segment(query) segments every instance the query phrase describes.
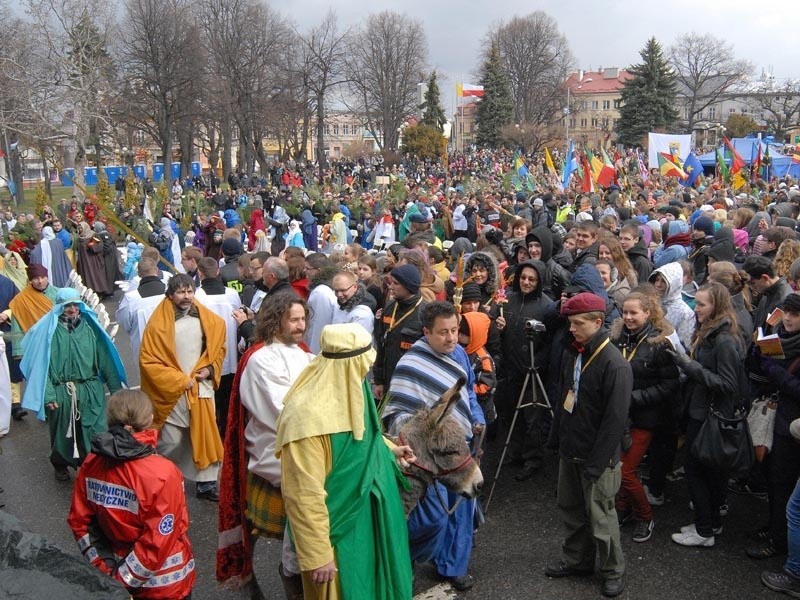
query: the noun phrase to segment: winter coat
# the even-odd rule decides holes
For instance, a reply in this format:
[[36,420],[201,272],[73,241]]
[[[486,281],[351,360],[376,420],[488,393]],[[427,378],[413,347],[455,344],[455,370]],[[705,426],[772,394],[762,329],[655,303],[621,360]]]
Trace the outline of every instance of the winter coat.
[[598,258],[599,241],[596,241],[585,249],[577,251],[575,258],[570,268],[571,273],[575,273],[578,268],[584,264],[591,265],[595,264]]
[[637,244],[626,253],[637,274],[637,280],[643,282],[647,280],[653,270],[653,264],[650,259],[648,249],[645,247],[644,240],[640,238]]
[[739,405],[747,385],[744,369],[744,354],[737,332],[731,330],[730,321],[724,320],[706,334],[697,347],[692,350],[691,355],[693,359],[684,370],[687,376],[683,392],[683,399],[686,409],[685,413],[689,418],[701,421],[705,420],[711,406],[727,417],[732,417],[735,406]]
[[657,275],[661,275],[667,283],[667,289],[665,295],[662,299],[662,306],[664,310],[666,320],[672,325],[685,349],[689,348],[695,327],[696,319],[693,311],[683,300],[681,294],[683,286],[683,271],[679,263],[670,263],[654,270],[649,278],[649,282],[653,283]]
[[422,328],[419,318],[421,311],[427,303],[419,293],[405,300],[392,300],[384,307],[381,319],[376,322],[375,335],[377,355],[373,368],[373,375],[375,384],[388,386],[397,363],[406,351],[419,339],[423,336]]
[[536,241],[541,245],[542,249],[541,261],[545,264],[546,269],[542,283],[542,293],[546,295],[553,300],[559,300],[564,289],[570,284],[571,278],[570,272],[553,258],[553,235],[549,228],[543,227],[535,227],[526,238],[526,241]]
[[776,327],[776,332],[780,338],[784,350],[785,358],[781,359],[759,356],[752,363],[756,363],[756,371],[759,376],[760,384],[753,388],[756,396],[769,396],[773,394],[777,394],[777,408],[775,420],[775,434],[790,438],[789,425],[794,420],[800,418],[800,332],[787,333],[780,322]]
[[679,372],[672,359],[665,351],[672,348],[672,344],[666,335],[648,322],[638,333],[631,333],[621,320],[617,320],[611,328],[612,341],[620,350],[631,365],[633,376],[633,388],[630,405],[631,427],[651,430],[660,429],[672,421],[673,415],[678,413],[680,384]]
[[605,324],[608,328],[621,316],[620,312],[614,301],[610,298],[601,278],[593,264],[588,264],[580,267],[573,273],[571,282],[569,287],[576,291],[584,291],[592,293],[598,296],[604,300],[606,304],[605,317]]
[[[540,283],[536,290],[528,294],[523,294],[520,288],[519,277],[515,277],[512,286],[512,291],[508,296],[508,301],[502,305],[503,314],[506,324],[501,333],[501,338],[503,362],[501,368],[501,374],[505,377],[524,375],[530,365],[530,355],[528,338],[525,332],[525,323],[531,319],[542,321],[549,330],[543,334],[537,335],[535,339],[535,353],[536,365],[543,376],[547,375],[550,353],[550,343],[552,339],[554,307],[553,301],[542,292],[543,275],[546,269],[545,264],[537,260],[529,260],[519,265],[519,270],[530,266],[537,271]],[[500,315],[500,306],[493,306],[491,315],[494,320]]]

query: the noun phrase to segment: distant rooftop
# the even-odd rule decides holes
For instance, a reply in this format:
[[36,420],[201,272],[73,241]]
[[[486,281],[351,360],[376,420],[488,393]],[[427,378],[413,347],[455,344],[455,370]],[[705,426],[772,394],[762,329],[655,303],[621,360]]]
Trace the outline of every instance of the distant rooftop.
[[628,71],[623,69],[613,68],[607,68],[594,71],[586,71],[580,70],[571,74],[567,79],[565,83],[574,94],[610,93],[619,91],[625,82],[634,76]]

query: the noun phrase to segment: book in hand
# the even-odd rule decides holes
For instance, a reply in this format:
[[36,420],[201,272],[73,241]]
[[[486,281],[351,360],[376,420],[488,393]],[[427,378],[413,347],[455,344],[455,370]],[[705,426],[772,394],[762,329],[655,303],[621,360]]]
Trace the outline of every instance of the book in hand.
[[785,358],[784,351],[778,334],[764,335],[763,329],[759,327],[757,332],[757,336],[755,341],[763,355],[781,359]]
[[777,324],[781,322],[784,313],[781,308],[776,308],[766,317],[766,324],[774,328]]

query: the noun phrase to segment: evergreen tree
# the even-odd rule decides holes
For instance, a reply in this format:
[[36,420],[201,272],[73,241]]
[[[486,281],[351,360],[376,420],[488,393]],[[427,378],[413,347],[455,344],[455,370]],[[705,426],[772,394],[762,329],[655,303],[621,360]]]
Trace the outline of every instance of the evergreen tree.
[[490,51],[482,67],[481,79],[480,83],[484,88],[484,94],[478,106],[476,143],[480,147],[496,148],[501,145],[502,139],[501,131],[503,127],[511,123],[513,116],[513,104],[508,80],[504,70],[500,54],[497,44],[492,44]]
[[616,125],[619,142],[631,146],[641,145],[648,132],[665,131],[675,123],[678,117],[678,111],[674,108],[676,96],[676,77],[669,64],[663,55],[660,45],[653,36],[640,53],[643,62],[628,68],[634,76],[625,82],[621,92],[622,106],[620,110],[620,118]]
[[419,108],[423,110],[421,124],[436,128],[441,133],[447,120],[440,101],[440,92],[438,84],[436,71],[433,71],[429,77],[427,83],[427,89],[424,96],[424,101]]

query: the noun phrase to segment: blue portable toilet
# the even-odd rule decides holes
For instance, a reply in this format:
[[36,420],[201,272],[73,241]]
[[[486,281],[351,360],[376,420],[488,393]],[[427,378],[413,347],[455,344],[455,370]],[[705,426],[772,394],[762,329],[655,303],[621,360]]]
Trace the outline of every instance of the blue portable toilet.
[[171,166],[171,177],[173,181],[180,179],[181,169],[181,162],[173,162]]
[[161,182],[164,177],[164,163],[154,163],[153,166],[153,179],[152,177],[153,182]]
[[126,178],[128,174],[129,168],[127,165],[123,165],[119,167],[119,174],[124,178]]
[[85,185],[90,186],[96,186],[98,182],[98,178],[97,167],[86,167],[84,171],[84,179]]
[[113,186],[120,175],[120,166],[107,166],[103,168],[106,175],[109,184]]
[[68,187],[74,187],[75,168],[64,168],[61,173],[61,182],[63,186]]
[[143,181],[146,177],[146,165],[143,164],[133,165],[134,176]]
[[192,177],[195,177],[200,176],[202,171],[201,164],[199,161],[193,161],[191,164],[191,173]]

